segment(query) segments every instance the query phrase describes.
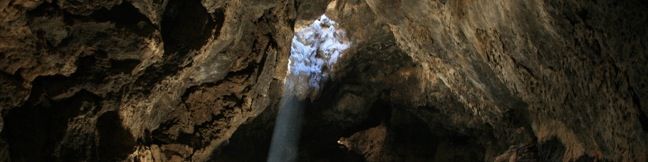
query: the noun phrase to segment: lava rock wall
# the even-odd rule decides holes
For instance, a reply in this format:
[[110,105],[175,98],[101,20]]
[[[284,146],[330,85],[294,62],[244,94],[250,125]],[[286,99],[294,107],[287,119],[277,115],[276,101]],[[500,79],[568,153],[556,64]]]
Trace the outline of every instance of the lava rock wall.
[[648,59],[647,48],[648,4],[639,0],[616,1],[512,0],[397,0],[312,0],[223,0],[0,0],[0,161],[116,161],[120,160],[167,161],[264,161],[286,73],[295,23],[314,20],[324,13],[346,30],[352,45],[340,59],[316,98],[308,102],[299,155],[299,160],[392,161],[505,161],[509,160],[570,161],[585,160],[648,161]]
[[[376,53],[373,57],[381,57],[387,54],[408,56],[415,66],[409,70],[404,66],[403,70],[371,80],[383,80],[387,83],[394,78],[401,78],[401,83],[388,85],[388,92],[384,100],[389,101],[391,108],[420,118],[434,134],[435,138],[471,137],[463,141],[476,141],[472,147],[482,148],[483,160],[490,161],[514,159],[534,159],[542,161],[608,160],[617,161],[645,161],[648,157],[646,93],[647,44],[645,38],[648,32],[642,27],[648,25],[645,8],[648,4],[641,1],[593,1],[583,2],[553,0],[521,1],[506,0],[490,1],[460,0],[456,1],[378,0],[354,1],[343,0],[326,10],[352,34],[356,31],[355,41],[367,41],[368,35],[380,35],[381,31],[363,32],[368,24],[382,24],[394,38],[401,52],[367,52],[359,49],[355,55],[368,55]],[[354,145],[353,141],[347,141],[347,145],[368,157],[374,156],[366,145]],[[452,152],[440,141],[437,150]],[[382,122],[388,126],[383,138],[389,139],[389,122]],[[364,133],[365,138],[377,138],[375,133]],[[395,63],[387,61],[382,65],[370,68],[386,67]],[[362,132],[352,138],[362,143]],[[353,62],[359,65],[369,61],[362,59]],[[383,143],[383,151],[389,151],[387,141]],[[383,38],[367,42],[389,42]],[[389,161],[390,157],[385,159],[375,161]],[[366,131],[375,131],[379,126]]]
[[101,0],[84,1],[70,0],[2,0],[0,4],[0,71],[2,123],[2,139],[0,143],[0,161],[98,161],[111,161],[131,159],[163,161],[170,160],[205,161],[243,123],[277,102],[285,75],[296,5],[293,1],[219,1],[181,0],[147,0],[143,1]]

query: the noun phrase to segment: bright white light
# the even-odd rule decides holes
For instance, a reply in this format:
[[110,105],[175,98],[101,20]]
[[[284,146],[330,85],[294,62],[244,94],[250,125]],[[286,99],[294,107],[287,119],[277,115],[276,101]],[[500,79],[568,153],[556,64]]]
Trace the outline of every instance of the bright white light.
[[305,28],[297,30],[292,40],[291,53],[289,60],[289,66],[288,75],[285,81],[285,87],[284,94],[280,102],[280,107],[277,113],[277,118],[272,137],[271,146],[269,152],[268,162],[296,161],[299,143],[299,135],[301,126],[303,110],[305,99],[318,91],[321,83],[327,78],[339,56],[350,46],[343,31],[336,28],[336,23],[323,15]]
[[336,23],[323,14],[319,19],[315,20],[312,24],[296,32],[292,40],[291,53],[289,61],[289,75],[305,75],[309,78],[308,83],[311,88],[319,88],[319,84],[323,82],[327,78],[335,63],[342,54],[349,46],[350,44],[345,37],[345,32],[340,29],[336,29]]

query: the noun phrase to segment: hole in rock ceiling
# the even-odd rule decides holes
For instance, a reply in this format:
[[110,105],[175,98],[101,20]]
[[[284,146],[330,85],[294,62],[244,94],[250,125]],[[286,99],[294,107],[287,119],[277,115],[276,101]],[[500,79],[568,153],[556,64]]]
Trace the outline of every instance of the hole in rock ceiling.
[[297,161],[298,146],[303,116],[305,99],[318,93],[320,86],[328,77],[338,59],[350,44],[343,30],[337,28],[336,22],[330,19],[326,15],[322,15],[311,24],[297,29],[292,40],[291,53],[290,53],[288,74],[285,83],[284,93],[280,102],[268,156],[268,161],[272,162],[279,161]]
[[338,28],[337,23],[326,16],[322,15],[311,24],[306,26],[298,27],[292,40],[291,53],[289,61],[289,67],[286,85],[294,84],[298,91],[317,91],[322,83],[327,79],[334,65],[342,54],[351,44],[348,39],[344,30]]

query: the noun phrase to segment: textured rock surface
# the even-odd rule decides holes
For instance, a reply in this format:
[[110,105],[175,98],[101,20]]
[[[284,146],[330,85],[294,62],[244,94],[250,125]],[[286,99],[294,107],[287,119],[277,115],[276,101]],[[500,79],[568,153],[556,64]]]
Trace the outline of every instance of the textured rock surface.
[[648,161],[648,149],[648,55],[647,4],[639,0],[618,1],[504,0],[431,0],[339,0],[335,1],[267,0],[254,1],[234,0],[90,0],[0,0],[0,105],[1,119],[0,161],[116,161],[120,160],[167,161],[265,161],[287,64],[294,24],[310,22],[325,13],[345,29],[353,44],[339,62],[318,97],[308,102],[299,157],[302,161],[502,161],[516,160],[555,161],[599,160],[622,161]]
[[292,34],[291,20],[296,16],[293,1],[273,2],[229,1],[221,3],[177,0],[129,1],[1,1],[2,21],[0,28],[0,39],[3,128],[2,157],[14,161],[48,161],[55,158],[62,161],[139,159],[204,161],[247,119],[255,116],[277,101],[280,84],[285,72]]
[[[647,23],[643,9],[647,5],[639,1],[605,1],[583,2],[547,1],[422,1],[405,0],[397,2],[380,0],[366,0],[367,4],[378,20],[387,24],[398,45],[415,64],[412,81],[392,88],[399,88],[389,95],[390,102],[422,119],[433,132],[446,128],[452,135],[476,138],[476,145],[483,148],[484,159],[490,161],[510,147],[536,149],[536,155],[518,153],[517,158],[542,158],[547,154],[560,154],[554,160],[601,159],[617,161],[646,161],[648,150],[646,128],[645,86],[646,44],[644,38],[648,33],[640,27]],[[341,22],[354,22],[345,20],[344,15],[349,12],[361,10],[363,6],[353,6],[353,1],[344,2],[340,1],[332,13],[343,15]],[[560,142],[551,142],[564,149],[548,153],[540,147],[555,139]],[[393,73],[389,77],[406,78]]]

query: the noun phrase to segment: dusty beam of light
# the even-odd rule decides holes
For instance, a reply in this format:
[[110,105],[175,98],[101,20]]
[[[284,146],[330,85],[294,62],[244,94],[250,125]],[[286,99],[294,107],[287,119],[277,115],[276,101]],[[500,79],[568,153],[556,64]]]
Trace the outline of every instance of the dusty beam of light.
[[326,80],[334,64],[344,51],[350,44],[343,30],[336,29],[336,23],[323,15],[310,25],[298,30],[292,40],[291,55],[289,61],[289,68],[287,77],[284,82],[284,93],[281,99],[268,156],[268,162],[291,162],[297,160],[299,141],[304,110],[304,101],[311,95],[318,92],[322,82]]

